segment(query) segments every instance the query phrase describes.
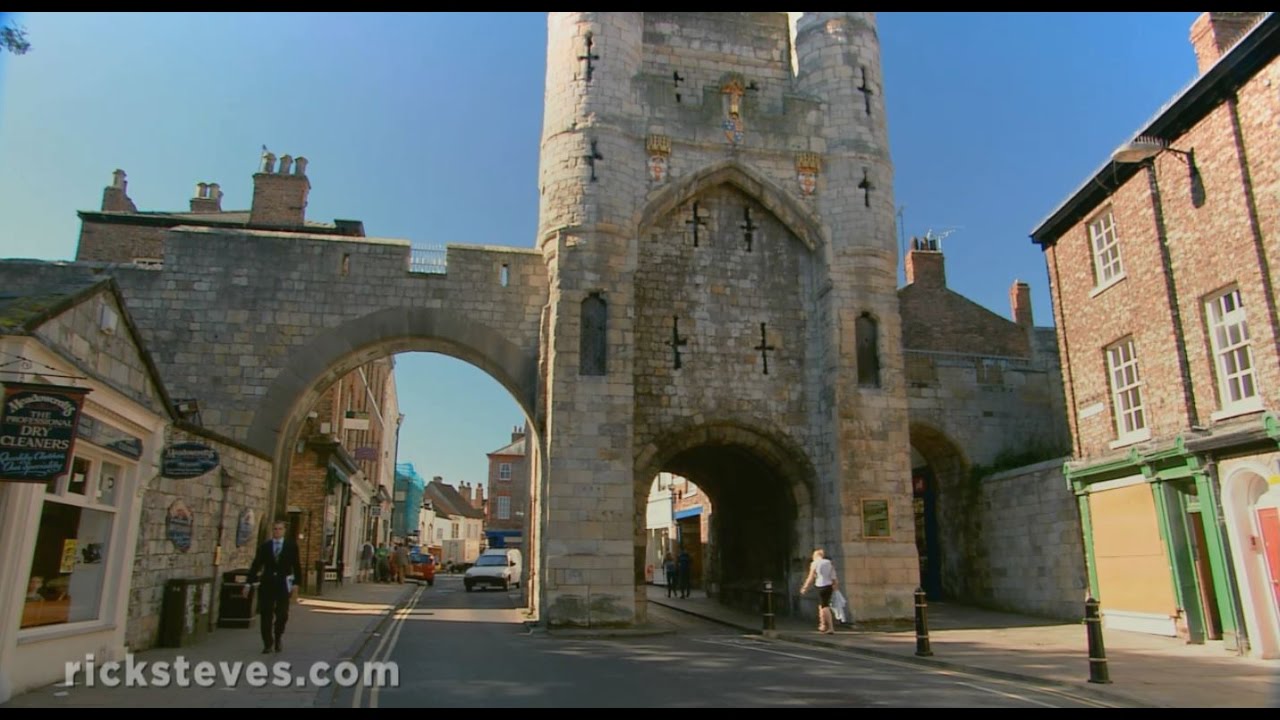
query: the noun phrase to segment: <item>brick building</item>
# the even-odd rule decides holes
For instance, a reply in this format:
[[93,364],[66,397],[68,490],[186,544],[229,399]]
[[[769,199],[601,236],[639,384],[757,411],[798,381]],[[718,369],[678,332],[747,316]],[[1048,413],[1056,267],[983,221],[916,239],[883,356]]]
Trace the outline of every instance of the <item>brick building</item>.
[[485,507],[485,532],[488,548],[510,547],[520,549],[527,555],[527,523],[529,518],[530,486],[531,478],[526,440],[527,427],[513,428],[510,444],[487,454],[489,465],[487,485],[489,498]]
[[396,443],[400,421],[394,381],[394,358],[383,358],[369,362],[344,376],[324,392],[308,413],[289,463],[285,499],[291,534],[298,540],[302,563],[309,576],[317,561],[324,561],[327,579],[350,578],[357,574],[360,549],[367,540],[375,546],[391,539]]
[[1280,20],[1270,13],[1213,13],[1200,15],[1190,30],[1200,73],[1031,233],[1044,252],[1052,286],[1074,456],[1066,470],[1084,521],[1090,590],[1101,601],[1108,626],[1182,636],[1195,643],[1221,640],[1228,651],[1280,658],[1280,479],[1276,409],[1280,404],[1280,325],[1274,279],[1280,268],[1280,137],[1279,133]]

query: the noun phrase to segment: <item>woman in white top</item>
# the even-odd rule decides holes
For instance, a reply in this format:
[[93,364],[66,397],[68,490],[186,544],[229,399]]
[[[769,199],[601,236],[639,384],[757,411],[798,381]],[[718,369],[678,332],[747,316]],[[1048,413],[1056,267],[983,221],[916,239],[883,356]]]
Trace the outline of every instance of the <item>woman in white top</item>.
[[819,548],[814,551],[812,560],[807,577],[800,591],[801,595],[806,593],[811,585],[818,588],[818,594],[819,610],[818,615],[819,623],[818,632],[825,634],[834,634],[834,624],[830,604],[832,595],[837,578],[833,563],[825,557],[824,549]]

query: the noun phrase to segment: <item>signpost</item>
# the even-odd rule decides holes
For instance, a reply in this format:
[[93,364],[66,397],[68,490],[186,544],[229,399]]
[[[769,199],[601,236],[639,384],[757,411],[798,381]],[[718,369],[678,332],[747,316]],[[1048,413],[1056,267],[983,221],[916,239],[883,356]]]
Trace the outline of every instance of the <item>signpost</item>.
[[0,481],[43,483],[66,474],[71,463],[84,398],[90,390],[85,388],[41,384],[5,383],[4,403],[0,411]]

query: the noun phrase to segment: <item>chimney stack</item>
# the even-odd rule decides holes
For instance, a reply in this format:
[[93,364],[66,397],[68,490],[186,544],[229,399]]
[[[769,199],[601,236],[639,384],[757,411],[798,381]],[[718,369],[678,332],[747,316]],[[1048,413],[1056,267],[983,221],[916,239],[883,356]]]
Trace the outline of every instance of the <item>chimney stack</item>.
[[137,212],[136,206],[127,195],[127,186],[126,173],[120,169],[116,169],[113,173],[112,184],[104,189],[101,211],[108,212]]
[[1028,283],[1016,279],[1010,290],[1010,299],[1014,323],[1029,331],[1034,327],[1030,293],[1030,288]]
[[477,484],[475,487],[475,494],[473,502],[473,507],[478,510],[484,510],[485,492],[484,487]]
[[1196,19],[1191,27],[1190,38],[1197,56],[1198,70],[1202,74],[1215,63],[1249,30],[1266,14],[1261,12],[1205,12]]
[[912,248],[908,251],[905,263],[906,279],[908,284],[932,288],[946,288],[944,258],[937,240],[925,236],[925,238],[912,238]]
[[190,201],[190,208],[192,213],[214,213],[221,212],[220,202],[222,194],[218,183],[197,183],[195,194]]
[[[300,157],[295,160],[287,154],[281,157],[278,172],[276,166],[276,157],[264,148],[261,172],[254,174],[254,191],[250,215],[250,225],[271,228],[299,228],[305,224],[305,211],[310,184],[305,172],[307,162],[305,158]],[[295,166],[291,175],[291,166]]]
[[524,439],[525,435],[525,431],[523,427],[518,427],[513,428],[511,439],[511,442],[514,443]]

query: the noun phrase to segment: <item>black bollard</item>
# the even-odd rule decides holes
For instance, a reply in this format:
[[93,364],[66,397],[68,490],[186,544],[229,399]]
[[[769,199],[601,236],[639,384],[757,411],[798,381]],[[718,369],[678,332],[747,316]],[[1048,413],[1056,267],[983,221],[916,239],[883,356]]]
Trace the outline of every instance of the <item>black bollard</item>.
[[775,630],[775,617],[773,609],[773,584],[771,580],[765,580],[763,590],[764,600],[763,631],[771,631]]
[[1109,677],[1101,624],[1099,601],[1090,596],[1086,600],[1085,622],[1087,627],[1089,662],[1090,673],[1089,682],[1093,683],[1108,684],[1112,682]]
[[926,595],[922,588],[917,588],[915,596],[916,651],[915,656],[927,657],[933,655],[928,635],[927,612]]
[[317,560],[315,563],[315,595],[323,595],[323,585],[325,569],[325,560]]

